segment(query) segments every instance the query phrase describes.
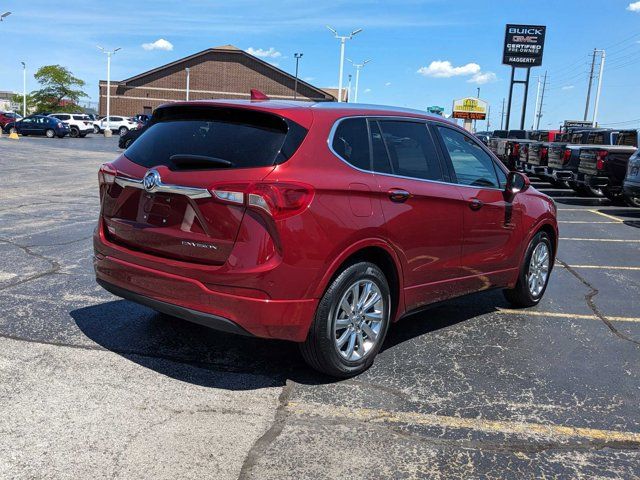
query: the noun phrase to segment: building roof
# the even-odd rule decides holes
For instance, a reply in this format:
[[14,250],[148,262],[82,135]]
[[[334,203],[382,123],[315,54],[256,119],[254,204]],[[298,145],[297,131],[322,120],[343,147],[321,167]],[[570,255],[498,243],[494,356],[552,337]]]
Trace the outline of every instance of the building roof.
[[[216,47],[209,48],[191,55],[134,76],[118,82],[114,82],[122,85],[126,85],[131,82],[135,81],[168,68],[178,65],[209,54],[218,52],[231,53],[242,55],[269,68],[290,79],[295,79],[294,76],[259,58],[233,45],[229,44]],[[298,83],[318,92],[322,96],[327,97],[328,102],[337,100],[337,88],[335,95],[330,92],[331,89],[322,89],[314,86],[298,78]]]

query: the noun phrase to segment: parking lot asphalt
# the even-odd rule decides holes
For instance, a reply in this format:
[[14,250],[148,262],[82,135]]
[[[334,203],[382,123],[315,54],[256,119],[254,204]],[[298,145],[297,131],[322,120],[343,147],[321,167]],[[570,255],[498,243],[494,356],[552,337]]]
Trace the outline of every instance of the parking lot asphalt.
[[98,214],[97,167],[118,155],[117,138],[88,137],[84,139],[0,138],[0,478],[347,478],[638,478],[640,468],[640,209],[613,206],[606,200],[576,197],[572,191],[553,189],[538,180],[533,184],[557,200],[561,237],[558,258],[545,298],[535,309],[512,310],[497,290],[457,299],[404,319],[393,327],[374,367],[353,380],[335,381],[312,373],[302,362],[293,344],[227,335],[154,313],[146,308],[114,297],[96,285],[93,277],[91,236]]

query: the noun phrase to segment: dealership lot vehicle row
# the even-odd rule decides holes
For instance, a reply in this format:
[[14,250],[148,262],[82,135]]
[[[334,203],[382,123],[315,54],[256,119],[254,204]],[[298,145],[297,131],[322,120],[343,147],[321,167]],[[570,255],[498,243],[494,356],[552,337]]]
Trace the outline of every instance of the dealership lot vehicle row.
[[[221,478],[281,478],[292,475],[331,478],[356,474],[368,477],[473,476],[545,476],[631,478],[640,474],[640,411],[636,400],[640,386],[640,322],[634,301],[640,293],[639,210],[565,195],[557,197],[561,237],[621,241],[609,242],[561,240],[558,264],[543,302],[532,310],[512,310],[495,291],[463,298],[402,320],[392,331],[374,367],[356,379],[334,382],[303,369],[297,352],[290,344],[231,336],[156,315],[146,308],[113,297],[94,285],[90,241],[97,213],[96,168],[116,155],[116,139],[97,139],[95,150],[73,138],[50,150],[45,139],[25,139],[14,142],[0,138],[0,166],[6,174],[0,181],[0,399],[0,476],[20,478],[63,475],[126,478],[145,476],[195,478],[218,472]],[[366,448],[352,454],[354,431]],[[71,195],[55,195],[58,189],[67,189]]]

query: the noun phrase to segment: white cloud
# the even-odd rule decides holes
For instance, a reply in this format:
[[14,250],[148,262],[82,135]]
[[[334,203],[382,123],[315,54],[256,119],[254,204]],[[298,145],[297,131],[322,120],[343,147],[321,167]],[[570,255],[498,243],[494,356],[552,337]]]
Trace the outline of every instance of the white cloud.
[[424,66],[418,69],[417,73],[427,77],[444,78],[448,78],[456,76],[465,76],[474,75],[480,73],[481,67],[476,63],[469,63],[462,66],[454,67],[450,61],[444,61],[438,60],[433,62],[427,67]]
[[281,52],[277,51],[274,47],[270,47],[270,48],[265,50],[260,48],[255,49],[252,47],[246,49],[247,53],[254,56],[262,58],[278,58],[282,56]]
[[366,88],[364,91],[364,93],[370,93],[372,90],[370,88]]
[[494,82],[498,79],[497,78],[496,74],[492,72],[478,72],[471,77],[468,81],[468,83],[473,83],[481,85],[489,83]]
[[390,82],[386,82],[385,85],[387,87],[391,86],[393,84]]
[[637,2],[633,2],[628,5],[627,10],[631,11],[632,12],[640,12],[640,1],[635,1]]
[[302,79],[307,82],[311,82],[311,81],[315,80],[315,77],[309,76],[305,77]]
[[567,86],[562,86],[561,89],[564,90],[570,90],[575,88],[575,86],[573,85],[565,85]]
[[161,38],[151,43],[143,43],[142,46],[143,49],[149,51],[153,50],[157,50],[172,51],[174,47],[172,43],[164,39]]

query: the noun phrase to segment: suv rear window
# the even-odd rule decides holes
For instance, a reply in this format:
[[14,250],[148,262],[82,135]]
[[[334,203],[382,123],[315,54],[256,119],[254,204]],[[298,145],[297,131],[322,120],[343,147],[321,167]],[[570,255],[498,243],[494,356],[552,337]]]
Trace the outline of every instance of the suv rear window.
[[133,162],[149,168],[155,166],[164,165],[173,170],[204,170],[220,168],[241,168],[271,166],[286,161],[295,151],[306,135],[306,130],[297,124],[272,114],[248,110],[229,108],[166,107],[157,110],[149,127],[127,151],[125,155]]

